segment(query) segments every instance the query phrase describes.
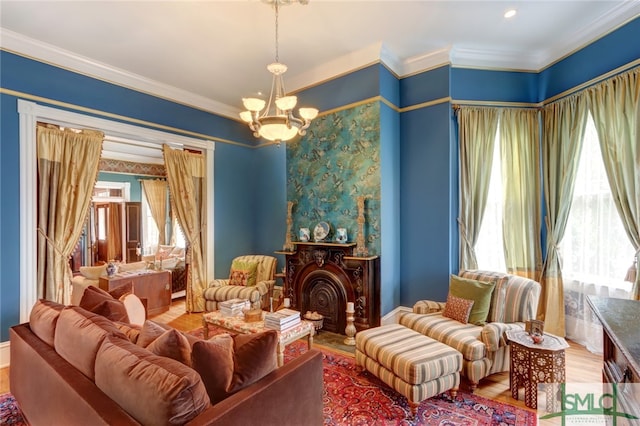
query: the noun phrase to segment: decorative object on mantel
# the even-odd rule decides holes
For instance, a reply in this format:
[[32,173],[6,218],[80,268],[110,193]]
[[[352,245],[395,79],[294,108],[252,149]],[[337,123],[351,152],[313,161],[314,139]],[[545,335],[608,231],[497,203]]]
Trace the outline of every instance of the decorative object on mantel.
[[286,221],[287,227],[285,238],[285,242],[283,246],[283,250],[289,252],[294,251],[294,246],[291,240],[291,230],[293,221],[292,218],[292,211],[294,202],[290,201],[287,204],[287,217]]
[[358,219],[357,217],[358,229],[358,234],[356,240],[355,256],[368,256],[368,250],[365,244],[364,231],[365,218],[364,214],[365,200],[366,196],[357,196]]
[[336,233],[336,242],[341,243],[347,243],[348,238],[347,233],[347,229],[345,228],[337,228]]
[[353,302],[347,302],[346,315],[347,313],[346,320],[346,324],[345,333],[347,336],[344,340],[344,344],[352,346],[355,346],[355,340],[356,328],[354,324],[354,315],[355,311]]
[[321,242],[323,241],[329,236],[331,228],[329,224],[326,221],[322,221],[318,223],[314,229],[314,241],[317,242]]
[[310,232],[309,228],[305,228],[300,228],[299,233],[299,238],[301,242],[308,242],[310,239]]
[[[311,122],[318,114],[318,110],[314,108],[299,108],[300,118],[294,116],[293,111],[297,102],[297,96],[286,96],[283,79],[283,75],[287,70],[287,66],[279,62],[278,41],[278,19],[280,6],[290,4],[293,0],[267,0],[267,3],[272,4],[275,10],[275,62],[267,66],[268,71],[273,74],[272,81],[272,87],[268,102],[265,109],[265,100],[256,98],[242,98],[243,104],[247,110],[240,113],[241,119],[248,124],[255,137],[262,137],[271,141],[275,141],[278,145],[283,141],[287,141],[298,135],[304,135]],[[302,4],[307,4],[309,0],[298,0]]]

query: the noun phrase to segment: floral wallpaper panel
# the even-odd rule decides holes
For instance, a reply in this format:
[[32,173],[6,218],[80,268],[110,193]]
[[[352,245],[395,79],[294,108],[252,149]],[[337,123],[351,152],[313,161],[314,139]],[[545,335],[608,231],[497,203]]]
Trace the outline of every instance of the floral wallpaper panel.
[[356,240],[358,230],[357,219],[357,197],[363,195],[367,197],[365,201],[365,222],[364,233],[370,255],[380,255],[380,108],[379,101],[367,104],[320,117],[313,122],[306,135],[299,141],[287,144],[287,199],[295,203],[292,214],[293,218],[292,239],[298,241],[298,232],[301,227],[309,228],[313,239],[313,229],[319,221],[327,221],[331,226],[330,240],[335,242],[336,228],[346,228],[349,242]]

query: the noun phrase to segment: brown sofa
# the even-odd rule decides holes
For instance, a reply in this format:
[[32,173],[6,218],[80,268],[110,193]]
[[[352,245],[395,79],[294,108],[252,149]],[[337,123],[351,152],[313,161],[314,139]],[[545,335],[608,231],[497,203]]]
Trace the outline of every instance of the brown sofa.
[[[97,346],[94,365],[87,364],[79,354],[85,351],[87,336],[109,330],[113,322],[76,307],[67,307],[65,315],[47,312],[36,321],[32,313],[31,322],[10,327],[11,352],[10,389],[31,426],[56,424],[75,425],[135,425],[142,424],[243,425],[258,422],[263,425],[322,425],[322,357],[320,352],[311,350],[212,406],[197,371],[172,359],[157,356],[123,338],[117,329],[108,331]],[[117,386],[137,375],[149,374],[149,370],[137,370],[138,363],[153,362],[175,373],[166,377],[173,382],[171,389],[162,389],[165,379],[155,381],[162,384],[153,389],[145,389],[146,381],[137,381],[134,387],[120,390]],[[122,364],[130,363],[119,371],[114,363],[98,366],[106,345],[120,357],[124,352]],[[151,409],[154,421],[139,421],[141,405],[159,406]],[[127,399],[128,411],[114,400],[118,394],[131,395]],[[166,417],[157,414],[166,409]],[[80,364],[75,367],[67,359]],[[144,395],[147,395],[147,404],[143,404]],[[85,327],[87,317],[92,323]],[[42,321],[43,316],[52,323]]]

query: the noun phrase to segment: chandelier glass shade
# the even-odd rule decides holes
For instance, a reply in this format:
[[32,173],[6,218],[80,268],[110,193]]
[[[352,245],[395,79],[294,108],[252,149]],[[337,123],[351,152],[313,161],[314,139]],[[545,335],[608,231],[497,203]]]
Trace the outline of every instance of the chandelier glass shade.
[[314,108],[299,108],[298,112],[299,116],[294,115],[294,109],[297,104],[297,96],[286,95],[283,79],[283,75],[287,70],[287,66],[278,61],[278,10],[280,4],[288,4],[292,1],[278,0],[271,2],[275,8],[276,26],[276,62],[270,64],[266,67],[272,75],[272,85],[268,102],[258,98],[242,98],[243,105],[246,110],[240,113],[240,118],[249,125],[255,137],[262,138],[278,143],[291,140],[298,135],[304,135],[312,120],[318,116],[318,110]]

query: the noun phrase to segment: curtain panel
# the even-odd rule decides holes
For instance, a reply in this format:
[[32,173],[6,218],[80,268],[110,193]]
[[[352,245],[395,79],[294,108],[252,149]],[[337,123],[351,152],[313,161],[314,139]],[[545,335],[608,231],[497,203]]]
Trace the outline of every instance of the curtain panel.
[[587,104],[584,96],[573,96],[546,106],[543,110],[543,127],[542,164],[546,213],[547,244],[546,257],[540,282],[542,286],[538,310],[539,317],[545,321],[547,330],[553,334],[565,337],[565,317],[564,288],[558,246],[564,235],[573,197],[574,187],[587,117]]
[[84,130],[79,132],[69,129],[62,130],[55,126],[47,126],[38,124],[37,130],[38,205],[37,254],[37,291],[38,297],[66,304],[71,302],[71,280],[72,272],[68,261],[79,240],[90,206],[93,190],[98,174],[98,169],[104,135],[101,131]]
[[[627,235],[636,251],[634,261],[636,266],[640,255],[640,67],[611,78],[586,90],[589,101],[589,105],[598,134],[602,156],[616,207],[621,218]],[[635,300],[640,300],[639,277],[636,273],[631,294]]]
[[541,253],[540,232],[541,228],[540,173],[539,111],[530,109],[503,109],[501,113],[500,126],[500,138],[502,169],[502,178],[504,187],[503,214],[503,240],[506,266],[509,273],[515,274],[537,280],[541,267]]
[[171,194],[172,206],[185,237],[188,243],[186,257],[188,268],[186,295],[186,308],[188,312],[202,312],[205,308],[203,293],[207,286],[207,282],[204,252],[204,244],[206,240],[206,228],[203,221],[205,217],[205,183],[206,175],[204,155],[184,151],[174,150],[165,144],[163,150],[169,188]]
[[456,114],[458,122],[459,134],[460,188],[459,192],[460,214],[458,218],[460,237],[460,269],[477,269],[478,267],[475,248],[483,219],[486,205],[493,160],[493,155],[498,119],[498,110],[494,108],[460,106]]
[[145,179],[141,181],[152,216],[159,232],[159,240],[156,246],[156,254],[158,251],[160,245],[166,244],[166,229],[167,207],[167,181],[158,179],[157,180]]
[[120,203],[110,203],[108,204],[107,245],[107,257],[108,261],[119,261],[123,260],[122,249],[122,207]]

